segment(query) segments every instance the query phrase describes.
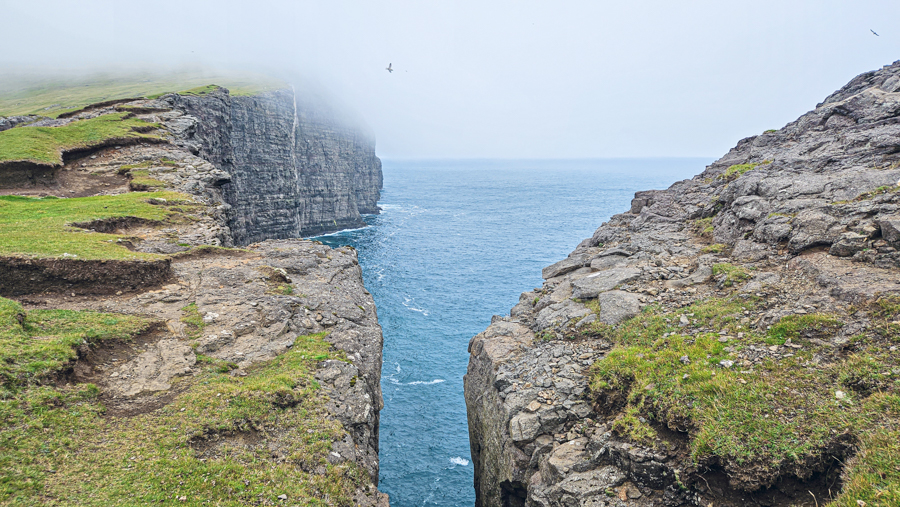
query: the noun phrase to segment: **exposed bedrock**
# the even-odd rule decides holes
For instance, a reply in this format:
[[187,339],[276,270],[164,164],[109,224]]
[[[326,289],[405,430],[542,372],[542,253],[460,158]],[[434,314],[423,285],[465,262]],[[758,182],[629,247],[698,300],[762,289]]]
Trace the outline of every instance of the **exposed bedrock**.
[[297,96],[290,90],[280,90],[253,96],[231,96],[223,88],[202,96],[171,95],[166,98],[173,106],[200,120],[194,125],[185,125],[184,143],[233,177],[223,188],[224,198],[230,204],[229,223],[236,244],[246,244],[263,239],[310,236],[336,230],[364,225],[360,214],[378,213],[377,203],[382,185],[381,161],[374,154],[374,138],[355,127],[346,125],[326,110]]
[[[637,192],[629,211],[611,217],[565,259],[543,269],[544,286],[523,294],[508,316],[495,316],[489,328],[471,340],[465,386],[477,506],[666,506],[823,505],[838,495],[863,431],[836,432],[801,455],[773,464],[741,462],[725,453],[692,461],[686,457],[702,425],[684,416],[670,416],[662,404],[642,413],[644,394],[659,388],[652,383],[630,397],[591,390],[592,367],[623,347],[621,329],[644,309],[662,315],[658,336],[646,325],[639,330],[664,352],[668,335],[684,336],[689,345],[708,333],[725,346],[723,360],[712,366],[754,378],[765,363],[775,370],[794,361],[803,375],[827,371],[864,346],[884,353],[886,375],[900,375],[896,343],[881,343],[874,303],[900,291],[900,61],[879,70],[860,75],[803,116],[779,130],[747,138],[697,176],[662,190]],[[808,331],[791,340],[757,344],[745,340],[765,334],[783,318],[834,316],[836,329]],[[753,301],[753,311],[738,310],[727,330],[683,309],[710,301]],[[629,417],[658,437],[654,445],[622,430]],[[829,403],[845,394],[831,390]],[[896,393],[896,384],[887,383],[886,392]],[[686,354],[676,366],[691,364]]]

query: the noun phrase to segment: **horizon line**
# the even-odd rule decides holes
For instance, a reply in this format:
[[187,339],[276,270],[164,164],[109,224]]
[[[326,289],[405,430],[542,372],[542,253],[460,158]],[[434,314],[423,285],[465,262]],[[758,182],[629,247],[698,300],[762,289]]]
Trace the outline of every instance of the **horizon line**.
[[645,160],[668,159],[709,159],[716,160],[722,156],[709,156],[617,156],[569,157],[400,157],[380,156],[376,154],[380,160],[403,161],[439,161],[460,160],[483,161],[577,161],[600,160]]

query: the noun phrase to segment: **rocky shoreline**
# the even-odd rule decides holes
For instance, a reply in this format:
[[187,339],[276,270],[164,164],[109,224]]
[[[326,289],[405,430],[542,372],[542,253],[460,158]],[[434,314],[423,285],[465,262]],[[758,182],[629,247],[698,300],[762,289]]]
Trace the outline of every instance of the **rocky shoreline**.
[[[854,424],[820,421],[831,433],[811,437],[817,421],[805,412],[839,413],[851,397],[856,407],[897,398],[900,363],[893,297],[900,292],[900,193],[900,66],[899,62],[857,77],[805,115],[781,129],[745,139],[700,174],[659,191],[637,192],[628,212],[614,216],[563,260],[543,270],[544,286],[523,294],[508,316],[495,316],[488,330],[472,338],[465,390],[478,506],[632,505],[637,506],[744,505],[889,505],[897,491],[896,472],[887,468],[874,483],[859,479],[874,448],[867,434],[898,434],[894,409],[880,409]],[[752,447],[750,425],[758,419],[766,430],[780,425],[792,432]],[[690,386],[692,382],[714,383],[717,374],[726,383],[712,399]],[[782,437],[800,450],[782,457],[774,439]],[[764,403],[755,406],[746,400],[758,385]],[[717,398],[734,410],[714,413]],[[873,372],[858,365],[869,359]]]

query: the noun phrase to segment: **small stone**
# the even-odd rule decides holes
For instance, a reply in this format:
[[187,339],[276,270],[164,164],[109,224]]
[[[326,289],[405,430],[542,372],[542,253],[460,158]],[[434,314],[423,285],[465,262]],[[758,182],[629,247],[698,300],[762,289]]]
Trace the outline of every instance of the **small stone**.
[[683,363],[684,364],[690,364],[691,361],[687,355],[686,355],[679,357],[679,361]]
[[283,501],[288,499],[286,498],[288,498],[286,494],[282,494],[277,496],[278,499]]
[[835,395],[836,399],[841,400],[846,398],[846,393],[840,390],[836,390],[838,391],[835,391]]
[[525,408],[530,412],[535,412],[540,409],[541,405],[541,403],[536,400],[534,400]]
[[682,315],[681,315],[679,319],[679,323],[681,326],[685,326],[689,324],[690,322],[688,318],[686,316]]
[[866,507],[867,503],[865,501],[861,500],[856,500],[857,505],[860,507]]
[[728,342],[728,337],[723,336],[718,339],[719,342],[724,343]]
[[730,360],[723,360],[718,363],[725,368],[731,368],[734,364],[734,362]]
[[768,346],[768,350],[773,352],[777,351],[779,346],[778,345],[774,345],[769,347]]

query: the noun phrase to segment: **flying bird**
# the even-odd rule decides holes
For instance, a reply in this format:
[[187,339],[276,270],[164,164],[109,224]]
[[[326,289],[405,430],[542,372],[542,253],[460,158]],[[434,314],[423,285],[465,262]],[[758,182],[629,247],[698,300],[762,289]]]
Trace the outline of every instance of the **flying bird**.
[[390,62],[388,66],[385,70],[386,70],[390,73],[392,73],[393,72],[392,65]]
[[870,30],[874,35],[879,36],[880,36],[879,34],[874,31],[875,30],[870,29]]

